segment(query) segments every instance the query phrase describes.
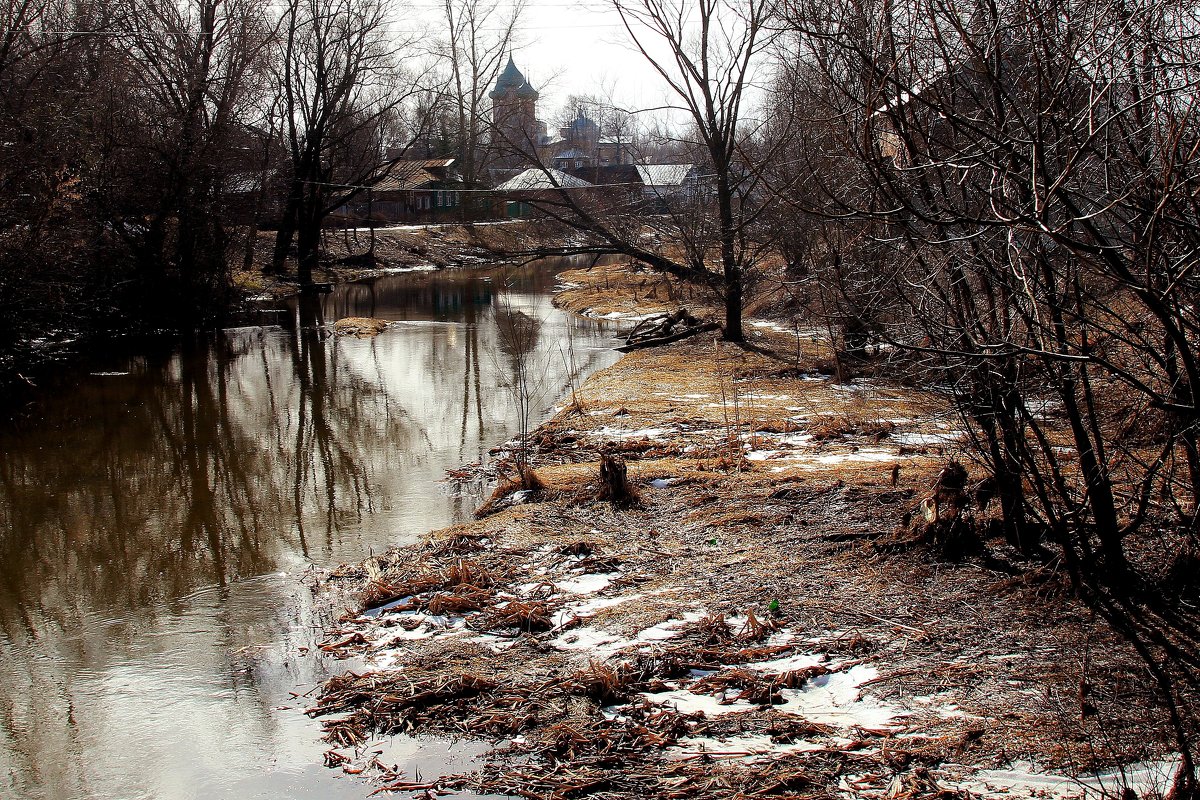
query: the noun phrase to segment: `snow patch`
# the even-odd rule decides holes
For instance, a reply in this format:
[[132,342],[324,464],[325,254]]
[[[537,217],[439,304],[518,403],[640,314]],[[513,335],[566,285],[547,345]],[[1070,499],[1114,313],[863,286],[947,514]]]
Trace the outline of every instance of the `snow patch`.
[[569,594],[594,594],[608,587],[617,578],[621,576],[621,572],[612,572],[610,573],[591,573],[560,581],[555,584],[556,588]]
[[658,439],[671,432],[671,428],[654,427],[636,430],[630,430],[605,426],[596,431],[594,435],[600,437],[624,439]]
[[791,743],[775,743],[768,735],[750,734],[743,734],[720,739],[709,737],[689,737],[682,739],[668,750],[668,757],[685,759],[693,757],[731,758],[753,761],[763,760],[787,754],[821,751],[828,749],[824,744],[803,740]]
[[1166,796],[1180,767],[1181,760],[1176,756],[1168,759],[1140,762],[1114,769],[1074,778],[1045,771],[1028,762],[1016,762],[1007,770],[982,770],[958,783],[959,787],[983,796],[1077,798],[1102,798],[1121,797],[1124,788],[1132,789],[1138,797]]
[[813,722],[847,728],[858,727],[875,730],[893,727],[897,718],[903,714],[899,710],[885,705],[874,697],[861,697],[859,686],[878,677],[878,671],[871,666],[859,665],[849,670],[815,677],[800,689],[783,689],[780,693],[785,703],[774,707],[779,711],[795,714]]

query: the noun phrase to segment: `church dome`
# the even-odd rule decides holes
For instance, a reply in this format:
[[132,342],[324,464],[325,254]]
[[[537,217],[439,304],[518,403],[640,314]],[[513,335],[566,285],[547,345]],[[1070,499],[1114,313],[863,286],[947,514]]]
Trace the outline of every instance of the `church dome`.
[[516,66],[511,54],[508,64],[498,77],[495,86],[489,94],[489,98],[496,99],[501,97],[511,90],[520,98],[526,98],[537,99],[538,93],[528,82],[525,77]]

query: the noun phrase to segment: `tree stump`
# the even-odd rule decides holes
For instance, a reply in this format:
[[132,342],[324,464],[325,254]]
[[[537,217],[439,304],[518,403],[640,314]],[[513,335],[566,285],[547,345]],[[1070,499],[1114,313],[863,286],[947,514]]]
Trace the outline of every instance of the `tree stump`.
[[618,456],[609,454],[602,454],[599,469],[600,482],[599,499],[611,501],[615,504],[628,504],[636,500],[636,496],[628,481],[626,464],[623,459]]
[[981,545],[977,532],[970,516],[964,513],[969,503],[969,494],[966,490],[968,472],[958,461],[950,461],[943,468],[935,481],[932,491],[920,503],[921,518],[916,525],[921,538],[937,547],[945,559],[958,560],[979,550]]

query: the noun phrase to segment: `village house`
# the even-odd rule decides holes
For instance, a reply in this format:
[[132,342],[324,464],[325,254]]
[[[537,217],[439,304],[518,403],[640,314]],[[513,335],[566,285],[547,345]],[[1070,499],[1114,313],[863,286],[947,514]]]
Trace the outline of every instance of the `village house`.
[[335,213],[344,223],[353,225],[406,222],[433,222],[457,218],[462,199],[463,182],[453,167],[455,158],[396,161],[389,171]]
[[508,218],[526,217],[533,214],[537,205],[550,206],[561,206],[569,204],[564,192],[573,192],[572,201],[583,202],[583,195],[596,188],[593,183],[552,168],[531,167],[522,171],[495,188],[496,202],[494,209],[495,215]]

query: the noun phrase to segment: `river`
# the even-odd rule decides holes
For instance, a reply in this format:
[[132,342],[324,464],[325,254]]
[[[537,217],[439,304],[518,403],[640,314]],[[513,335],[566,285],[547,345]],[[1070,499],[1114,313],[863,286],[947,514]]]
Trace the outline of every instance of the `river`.
[[[41,384],[34,402],[0,424],[0,797],[54,800],[84,798],[363,798],[370,786],[323,766],[319,724],[301,713],[322,679],[347,667],[316,654],[323,612],[301,580],[306,570],[355,560],[469,517],[479,494],[455,495],[441,481],[447,468],[488,460],[488,450],[518,431],[516,396],[509,386],[517,358],[537,377],[532,406],[541,414],[589,373],[616,361],[612,325],[559,312],[549,303],[559,262],[521,268],[400,274],[335,287],[332,294],[291,303],[272,318],[280,324],[232,329],[91,356]],[[470,767],[471,746],[398,737],[382,746],[385,760],[418,772]],[[345,316],[373,316],[399,322],[376,338],[334,337],[328,323]],[[503,333],[514,323],[533,334],[530,353]]]

